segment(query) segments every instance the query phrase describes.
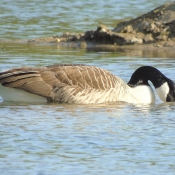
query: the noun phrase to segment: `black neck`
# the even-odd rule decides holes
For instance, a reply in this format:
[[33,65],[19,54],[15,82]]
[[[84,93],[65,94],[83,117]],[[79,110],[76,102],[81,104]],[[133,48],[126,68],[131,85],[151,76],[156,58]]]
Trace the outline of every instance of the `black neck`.
[[139,68],[132,74],[131,78],[128,83],[129,86],[135,86],[141,84],[149,85],[148,84],[149,79],[153,84],[155,88],[158,88],[159,87],[168,80],[169,80],[166,76],[162,74],[159,70],[153,67],[149,66],[144,66]]

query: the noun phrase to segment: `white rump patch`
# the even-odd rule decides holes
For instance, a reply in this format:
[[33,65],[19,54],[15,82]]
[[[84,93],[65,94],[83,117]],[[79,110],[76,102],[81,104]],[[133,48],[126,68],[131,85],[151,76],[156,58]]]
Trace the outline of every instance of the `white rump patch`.
[[156,88],[156,91],[158,95],[162,101],[166,102],[166,99],[169,92],[169,87],[167,82],[166,82],[163,84],[158,88]]
[[0,96],[4,99],[2,100],[9,101],[13,101],[28,102],[47,102],[47,99],[38,95],[32,94],[22,90],[13,88],[5,87],[0,84]]

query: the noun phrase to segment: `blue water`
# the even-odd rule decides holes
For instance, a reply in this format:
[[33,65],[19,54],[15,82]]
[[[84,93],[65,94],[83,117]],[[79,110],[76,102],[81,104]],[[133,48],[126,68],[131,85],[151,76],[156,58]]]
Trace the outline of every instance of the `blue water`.
[[[123,175],[138,175],[143,174],[148,175],[158,175],[163,174],[170,175],[174,175],[175,171],[175,144],[174,140],[175,126],[175,120],[174,115],[175,107],[175,103],[162,103],[156,95],[156,104],[150,105],[135,105],[119,102],[115,104],[87,105],[45,104],[40,104],[5,102],[0,98],[0,175],[22,175],[26,174],[47,175],[79,175],[83,174],[88,175],[98,175],[105,174],[114,175],[118,174]],[[90,1],[76,2],[72,0],[66,1],[39,1],[31,0],[30,2],[1,0],[1,7],[0,22],[1,28],[0,33],[3,39],[28,39],[34,37],[56,35],[66,31],[76,32],[96,28],[97,22],[102,22],[113,28],[115,27],[115,21],[135,17],[153,9],[165,1],[134,1],[104,1],[96,2]],[[35,45],[4,43],[0,43],[0,71],[6,70],[14,67],[27,66],[43,66],[58,63],[84,64],[93,65],[107,69],[127,82],[135,69],[142,65],[150,65],[157,68],[171,79],[175,81],[175,55],[169,56],[159,50],[157,53],[128,50],[124,51],[107,52],[68,48],[61,48],[54,45]]]
[[1,145],[0,158],[1,156],[1,174],[95,174],[170,174],[174,174],[175,167],[174,163],[175,159],[174,140],[174,129],[175,121],[173,113],[175,109],[175,105],[161,105],[136,107],[131,105],[120,104],[113,106],[82,106],[60,105],[45,105],[11,106],[7,105],[1,108],[5,116],[1,118]]

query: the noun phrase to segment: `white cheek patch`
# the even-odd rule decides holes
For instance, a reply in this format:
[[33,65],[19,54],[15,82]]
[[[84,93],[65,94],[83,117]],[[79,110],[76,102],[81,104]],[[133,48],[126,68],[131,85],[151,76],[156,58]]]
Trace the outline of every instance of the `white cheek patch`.
[[156,88],[156,91],[158,95],[162,101],[166,102],[166,99],[169,92],[169,87],[167,82],[166,82],[163,84],[158,88]]

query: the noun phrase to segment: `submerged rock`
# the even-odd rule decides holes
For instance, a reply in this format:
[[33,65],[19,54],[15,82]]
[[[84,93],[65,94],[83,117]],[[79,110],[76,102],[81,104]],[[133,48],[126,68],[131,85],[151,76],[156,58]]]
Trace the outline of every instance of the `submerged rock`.
[[115,47],[119,46],[138,45],[153,45],[161,47],[165,46],[173,47],[175,43],[175,1],[161,6],[147,13],[129,21],[120,22],[112,31],[107,27],[103,25],[99,25],[95,31],[91,30],[84,33],[78,34],[65,33],[61,36],[29,40],[28,43],[35,42],[41,42],[61,44],[66,43],[71,44],[69,43],[74,43],[73,45],[77,47],[86,48],[93,45],[114,45]]

